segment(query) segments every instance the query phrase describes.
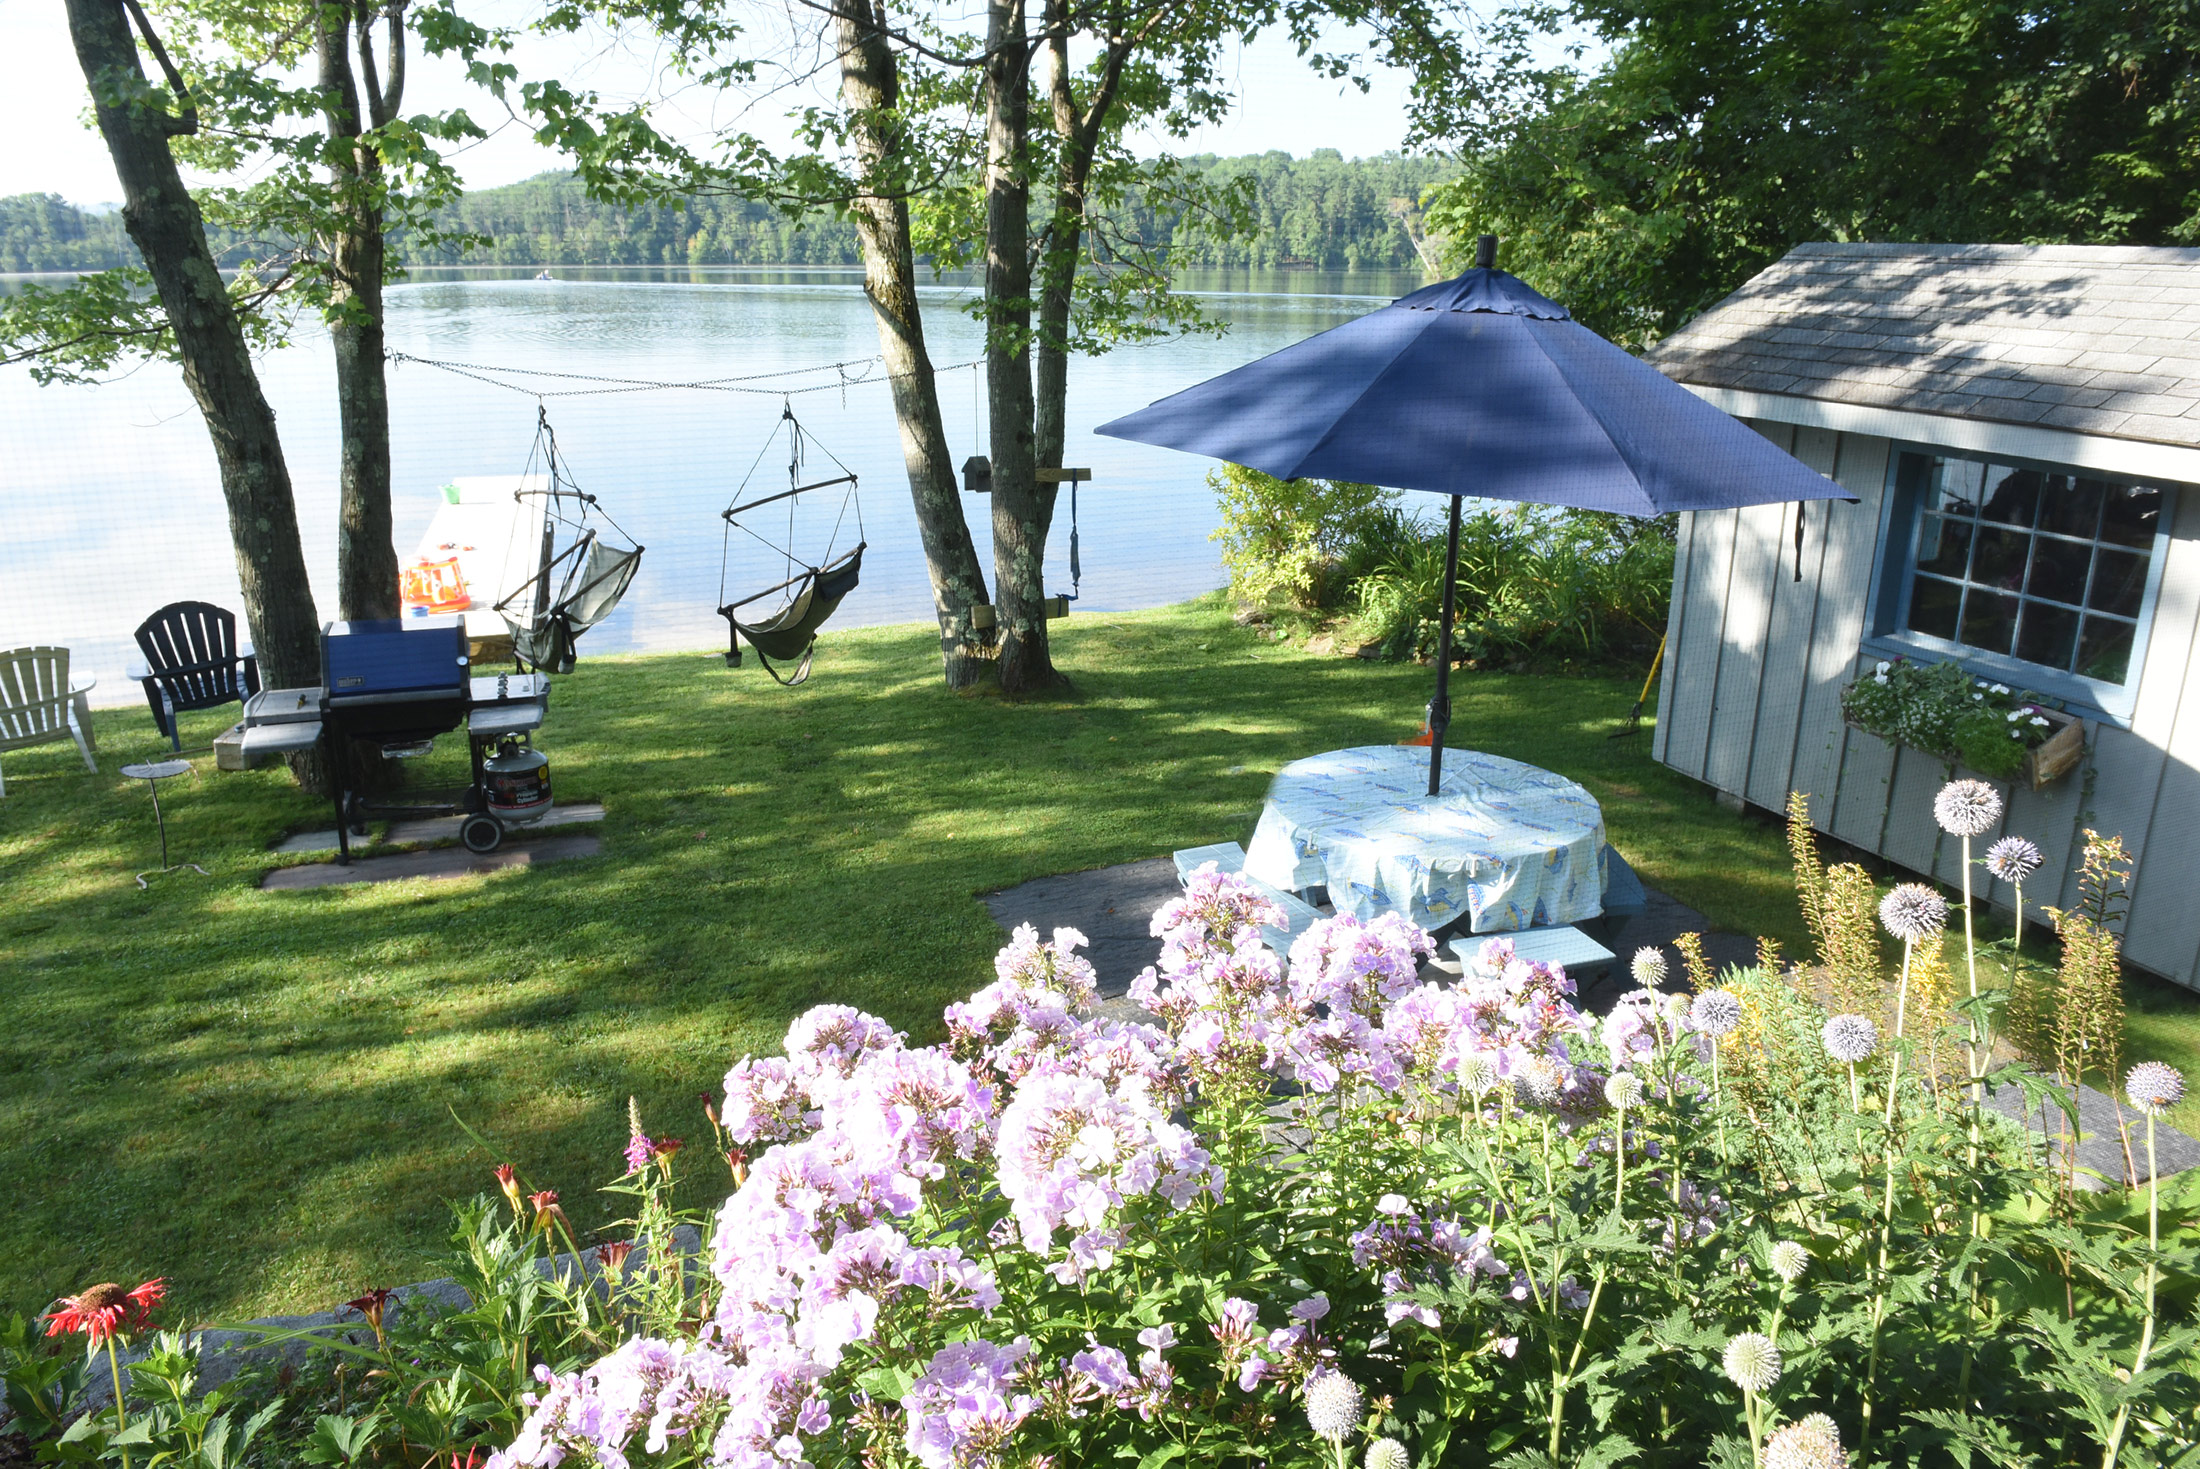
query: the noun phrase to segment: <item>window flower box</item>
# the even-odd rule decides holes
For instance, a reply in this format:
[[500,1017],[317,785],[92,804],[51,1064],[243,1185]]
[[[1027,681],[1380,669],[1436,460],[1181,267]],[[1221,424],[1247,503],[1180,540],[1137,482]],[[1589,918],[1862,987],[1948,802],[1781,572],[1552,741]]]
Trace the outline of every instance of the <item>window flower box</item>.
[[2038,791],[2079,765],[2086,745],[2083,724],[2076,717],[2041,704],[2036,695],[1972,676],[1954,662],[1920,663],[1899,659],[1881,663],[1842,691],[1842,708],[1846,723],[1894,744],[1907,746],[1965,766],[1994,780],[2022,780]]

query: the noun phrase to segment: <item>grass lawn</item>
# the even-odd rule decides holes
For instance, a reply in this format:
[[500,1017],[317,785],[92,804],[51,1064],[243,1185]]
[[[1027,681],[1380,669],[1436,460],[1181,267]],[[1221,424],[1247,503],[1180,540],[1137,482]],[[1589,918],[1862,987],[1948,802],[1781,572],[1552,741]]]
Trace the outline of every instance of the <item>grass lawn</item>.
[[[706,1137],[697,1099],[737,1056],[774,1049],[791,1016],[822,1000],[853,1003],[927,1034],[943,1003],[985,983],[1000,936],[975,895],[1024,880],[1247,835],[1271,772],[1300,754],[1398,739],[1417,727],[1428,671],[1301,654],[1235,626],[1214,598],[1152,613],[1080,616],[1058,625],[1058,662],[1077,679],[1075,696],[1018,705],[944,691],[931,630],[901,626],[830,634],[810,685],[791,692],[704,654],[588,659],[558,686],[543,738],[560,801],[603,801],[605,855],[478,878],[262,894],[273,838],[329,821],[281,772],[199,773],[163,788],[175,854],[206,866],[137,890],[129,875],[155,860],[145,788],[113,772],[158,747],[142,709],[101,713],[101,774],[88,775],[67,745],[8,755],[0,819],[0,966],[8,1022],[1,1037],[0,1306],[30,1310],[94,1280],[170,1276],[182,1317],[229,1319],[323,1306],[368,1286],[418,1278],[447,1225],[446,1198],[487,1187],[490,1158],[465,1137],[455,1113],[518,1162],[535,1187],[556,1187],[583,1236],[613,1217],[596,1187],[618,1171],[630,1093],[655,1131]],[[1519,757],[1581,779],[1603,803],[1611,837],[1647,879],[1736,929],[1804,948],[1777,825],[1719,810],[1705,789],[1652,763],[1646,738],[1607,740],[1636,694],[1635,678],[1466,675],[1458,681],[1454,743]],[[2133,1037],[2192,1053],[2191,1009]],[[694,1203],[721,1195],[725,1176],[695,1149]],[[205,744],[234,710],[187,721],[187,738]],[[438,750],[440,774],[455,778],[461,754]]]

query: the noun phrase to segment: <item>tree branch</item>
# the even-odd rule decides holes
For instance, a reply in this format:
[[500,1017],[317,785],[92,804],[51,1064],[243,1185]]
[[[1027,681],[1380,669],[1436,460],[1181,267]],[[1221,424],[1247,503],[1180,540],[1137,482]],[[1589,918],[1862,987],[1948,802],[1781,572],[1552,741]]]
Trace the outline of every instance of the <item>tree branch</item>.
[[193,135],[198,131],[199,121],[195,100],[137,0],[123,0],[123,4],[139,30],[173,92],[183,107],[182,115],[164,117],[163,128],[171,136]]

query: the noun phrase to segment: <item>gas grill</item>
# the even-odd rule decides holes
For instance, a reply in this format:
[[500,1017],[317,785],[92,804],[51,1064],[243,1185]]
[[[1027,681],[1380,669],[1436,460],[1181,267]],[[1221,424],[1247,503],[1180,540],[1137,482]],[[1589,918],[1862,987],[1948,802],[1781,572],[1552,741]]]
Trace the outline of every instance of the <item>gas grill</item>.
[[[464,814],[459,836],[471,851],[490,852],[500,844],[507,827],[536,819],[549,809],[547,779],[540,778],[541,758],[531,757],[540,796],[519,806],[493,795],[488,749],[501,744],[507,758],[544,722],[549,680],[542,674],[472,675],[463,620],[454,616],[328,623],[321,634],[321,684],[315,688],[263,690],[247,701],[241,721],[216,741],[217,764],[224,769],[249,769],[316,746],[327,753],[338,820],[339,863],[351,861],[350,837],[364,833],[366,818]],[[352,742],[366,743],[392,759],[425,754],[438,736],[463,729],[469,741],[470,784],[450,801],[403,805],[371,804],[343,783],[353,764],[345,757]]]

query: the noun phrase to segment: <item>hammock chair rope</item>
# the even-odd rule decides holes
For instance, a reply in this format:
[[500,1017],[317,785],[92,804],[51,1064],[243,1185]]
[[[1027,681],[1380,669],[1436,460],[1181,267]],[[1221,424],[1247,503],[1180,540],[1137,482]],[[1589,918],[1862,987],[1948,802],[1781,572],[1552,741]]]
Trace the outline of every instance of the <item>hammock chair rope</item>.
[[[513,496],[516,503],[535,495],[543,500],[544,521],[538,570],[492,605],[510,629],[516,662],[545,672],[570,673],[576,664],[575,644],[580,636],[614,610],[634,578],[643,549],[601,505],[597,497],[581,489],[558,450],[555,430],[539,402],[536,436]],[[613,547],[590,522],[599,518],[627,547]],[[511,605],[531,591],[533,603],[516,616]],[[554,550],[560,528],[571,532],[571,541],[561,550]],[[537,491],[528,487],[540,465],[546,487]],[[514,519],[514,536],[525,519]]]
[[[719,612],[729,623],[728,667],[741,665],[741,642],[746,639],[767,673],[779,684],[790,687],[806,682],[813,663],[817,630],[859,582],[862,556],[867,547],[858,476],[822,445],[814,445],[840,473],[805,483],[802,476],[812,441],[784,400],[781,421],[789,436],[788,488],[747,501],[742,498],[778,431],[761,446],[721,517],[723,521]],[[781,557],[787,575],[777,583],[729,602],[727,591],[732,530],[738,529]],[[802,495],[845,485],[839,511],[822,557],[813,564],[795,554],[796,508]],[[776,543],[739,518],[782,500],[789,510],[785,542]],[[737,615],[740,609],[779,592],[789,593],[784,603],[768,616],[751,621]],[[835,555],[851,504],[857,520],[858,540],[852,550]],[[797,663],[791,676],[782,675],[772,660]]]

